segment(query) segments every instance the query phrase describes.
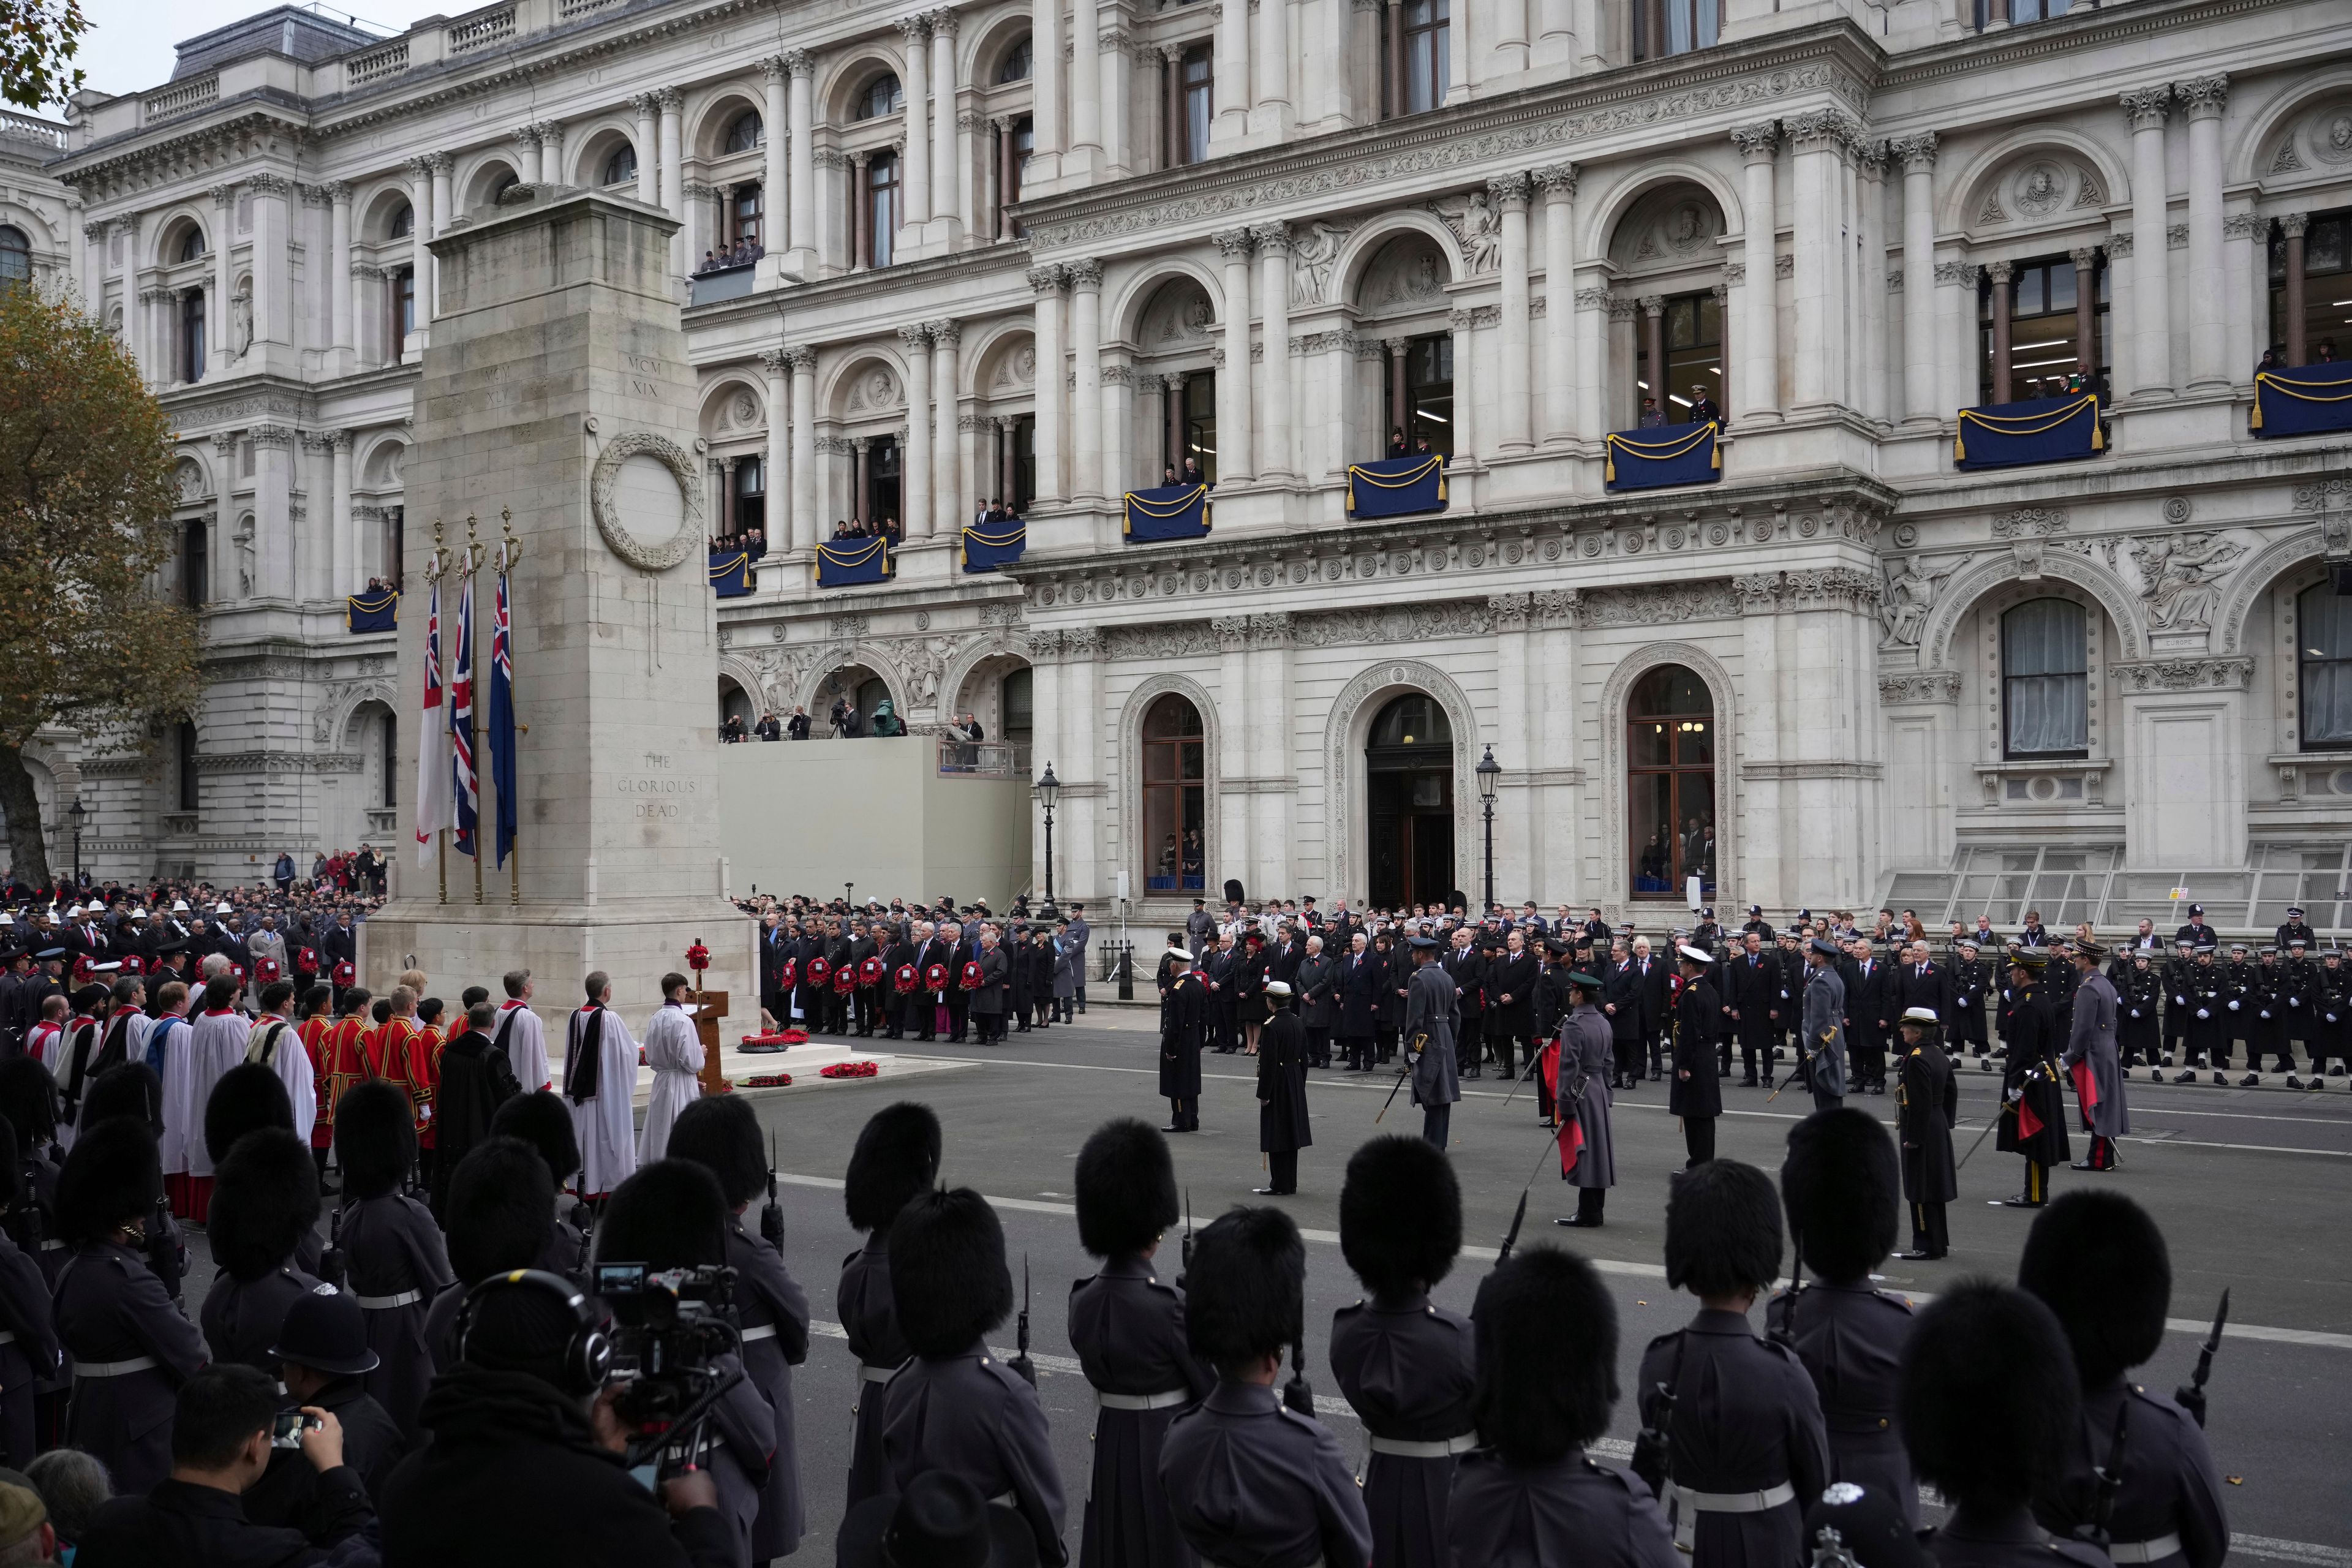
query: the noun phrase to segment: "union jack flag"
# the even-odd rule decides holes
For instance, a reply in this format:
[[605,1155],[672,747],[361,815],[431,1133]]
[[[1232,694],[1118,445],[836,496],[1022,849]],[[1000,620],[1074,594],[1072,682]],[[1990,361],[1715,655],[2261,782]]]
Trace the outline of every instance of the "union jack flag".
[[496,584],[488,740],[493,786],[499,811],[495,845],[497,864],[503,866],[515,842],[519,810],[511,628],[507,558],[502,544]]
[[474,662],[473,658],[473,580],[469,574],[461,588],[455,627],[456,647],[454,668],[448,688],[456,847],[460,855],[477,855],[476,838],[478,811],[478,786],[473,754]]

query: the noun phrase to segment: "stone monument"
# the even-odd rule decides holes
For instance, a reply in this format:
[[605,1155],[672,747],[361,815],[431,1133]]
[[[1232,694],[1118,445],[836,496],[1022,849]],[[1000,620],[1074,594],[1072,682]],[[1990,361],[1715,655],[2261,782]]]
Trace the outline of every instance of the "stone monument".
[[[412,953],[445,998],[518,967],[532,970],[553,1047],[589,970],[610,973],[616,1005],[634,1016],[659,1004],[658,981],[699,937],[712,954],[707,986],[756,998],[755,925],[726,899],[719,812],[716,606],[706,580],[706,530],[696,395],[668,257],[677,222],[655,208],[595,192],[538,184],[466,216],[431,243],[440,281],[417,397],[398,646],[403,850],[394,898],[365,924],[363,984],[382,992]],[[475,596],[481,870],[449,848],[445,890],[431,857],[420,867],[413,837],[427,587],[436,520],[453,556],[465,549],[469,516],[487,547]],[[494,863],[496,805],[488,738],[496,552],[506,511],[520,553],[509,578],[518,737],[519,879]],[[454,569],[442,580],[442,671],[452,675],[458,578]]]

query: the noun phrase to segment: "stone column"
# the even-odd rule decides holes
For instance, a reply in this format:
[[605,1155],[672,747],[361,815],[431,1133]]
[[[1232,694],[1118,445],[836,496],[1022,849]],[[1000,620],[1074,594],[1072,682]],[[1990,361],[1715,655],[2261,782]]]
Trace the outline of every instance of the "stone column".
[[[985,504],[992,474],[982,465],[981,458],[981,434],[992,424],[987,416],[960,413],[956,418],[957,440],[956,489],[970,496],[951,520],[949,538],[959,544],[961,531],[969,518],[976,514]],[[960,566],[960,558],[951,557],[950,567]]]
[[681,271],[691,272],[705,252],[728,244],[720,218],[722,211],[719,188],[699,179],[683,182],[681,237],[685,258]]
[[1454,396],[1453,402],[1455,460],[1466,463],[1475,462],[1482,454],[1475,416],[1478,357],[1475,336],[1477,310],[1454,308],[1450,313],[1453,344]]
[[1842,141],[1847,124],[1843,114],[1834,110],[1811,110],[1790,118],[1787,127],[1791,141],[1794,189],[1794,406],[1815,410],[1843,401],[1844,321],[1852,301],[1840,298],[1835,288]]
[[[1260,309],[1264,374],[1259,421],[1265,441],[1258,469],[1263,478],[1294,478],[1298,472],[1293,437],[1295,425],[1287,310],[1290,291],[1290,237],[1286,222],[1256,225],[1252,230],[1262,266]],[[1284,0],[1265,0],[1265,4],[1279,5]]]
[[904,95],[904,146],[901,153],[899,205],[902,230],[927,222],[931,216],[931,107],[929,100],[924,66],[929,26],[927,17],[918,16],[901,18],[897,24],[903,37],[907,68],[901,78]]
[[[847,444],[851,453],[849,516],[854,522],[869,521],[872,475],[871,459],[872,437],[850,437]],[[881,519],[870,519],[874,522],[881,522]]]
[[[1251,394],[1249,259],[1252,236],[1246,226],[1217,232],[1213,237],[1223,258],[1224,281],[1223,363],[1218,372],[1218,478],[1221,484],[1247,479],[1254,473],[1250,437],[1255,417]],[[1242,0],[1228,0],[1236,6]]]
[[1666,382],[1663,327],[1664,296],[1653,294],[1640,296],[1637,302],[1642,311],[1643,349],[1649,384],[1646,395],[1654,399],[1662,416],[1666,410],[1673,389]]
[[1732,409],[1736,424],[1777,423],[1780,417],[1779,391],[1778,306],[1775,165],[1780,126],[1768,121],[1734,129],[1731,136],[1744,161],[1743,221],[1744,318],[1738,326],[1742,371]]
[[948,219],[956,216],[959,118],[956,97],[955,49],[959,18],[951,9],[940,8],[928,14],[930,48],[931,138],[930,163],[934,173],[935,190],[929,217]]
[[356,339],[351,277],[352,243],[351,184],[338,180],[324,186],[331,202],[331,239],[328,282],[331,302],[331,339],[333,349],[349,355],[355,348]]
[[2133,131],[2131,226],[2133,238],[2131,393],[2135,395],[2168,396],[2174,384],[2170,372],[2168,210],[2164,127],[2169,106],[2170,88],[2160,86],[2125,92],[2119,99]]
[[[790,141],[787,154],[790,164],[787,189],[789,220],[785,237],[789,249],[788,264],[803,277],[813,276],[816,266],[815,178],[813,93],[814,58],[806,49],[795,49],[780,56],[789,74],[788,110]],[[771,212],[779,211],[771,196]]]
[[771,551],[780,555],[794,547],[793,518],[798,476],[790,460],[791,418],[791,357],[789,349],[764,350],[758,357],[762,370],[766,431],[762,483],[764,501],[763,527]]
[[[295,550],[291,531],[290,510],[296,431],[285,426],[265,425],[252,427],[249,433],[255,447],[255,473],[252,498],[255,520],[252,551],[253,596],[289,603],[297,596],[294,577]],[[258,238],[261,227],[257,197],[256,234]]]
[[927,323],[933,347],[932,375],[935,406],[933,427],[933,531],[940,537],[954,539],[963,515],[962,483],[969,473],[969,465],[959,463],[959,390],[958,358],[961,327],[955,320],[943,318]]
[[1381,20],[1381,71],[1385,97],[1383,118],[1400,118],[1407,112],[1403,12],[1401,0],[1382,0],[1377,14]]
[[1102,463],[1103,437],[1099,318],[1101,263],[1087,258],[1069,264],[1066,269],[1072,289],[1071,334],[1074,377],[1072,426],[1073,497],[1083,504],[1098,500],[1104,494]]
[[1181,468],[1181,460],[1188,448],[1189,429],[1185,411],[1185,386],[1189,376],[1181,372],[1161,374],[1163,426],[1161,453],[1159,462],[1150,467],[1171,466]]
[[292,340],[289,294],[290,285],[287,204],[291,184],[281,175],[263,174],[251,176],[247,182],[254,194],[254,220],[251,255],[254,283],[254,328],[256,343],[291,345]]
[[931,358],[928,325],[909,323],[897,329],[905,349],[908,432],[900,454],[902,484],[901,521],[908,541],[929,537],[932,531]]
[[[329,435],[331,449],[331,575],[326,590],[331,596],[358,592],[367,575],[362,558],[352,507],[352,450],[354,432],[339,428]],[[394,563],[394,571],[402,570],[401,563]]]
[[1936,264],[1934,299],[1940,351],[1937,356],[1942,378],[1942,408],[1954,412],[1979,402],[1976,352],[1978,285],[1980,268],[1973,262],[1948,260]]
[[550,183],[570,183],[565,180],[565,127],[561,121],[542,121],[536,127],[542,152],[541,163],[543,178]]
[[1480,37],[1474,45],[1473,31],[1484,31],[1472,27],[1474,5],[1461,2],[1451,8],[1448,57],[1449,68],[1444,100],[1447,104],[1457,103],[1468,95],[1472,85],[1469,66],[1474,47],[1484,47],[1486,41]]
[[2098,355],[2095,306],[2095,270],[2098,252],[2095,247],[2082,247],[2069,252],[2074,268],[2076,294],[2075,326],[2078,367],[2090,387],[2097,388]]
[[1936,132],[1924,132],[1892,142],[1889,153],[1902,160],[1904,171],[1905,416],[1912,422],[1940,419],[1936,381],[1935,327],[1933,172],[1937,148]]
[[2291,368],[2305,365],[2307,354],[2306,233],[2311,215],[2306,211],[2281,214],[2278,219],[2283,241],[2284,339],[2283,346],[2285,364]]
[[1498,450],[1507,453],[1532,450],[1533,443],[1528,392],[1530,321],[1528,207],[1530,181],[1526,174],[1513,174],[1488,180],[1488,191],[1501,216],[1501,270],[1498,349]]
[[797,194],[787,166],[796,143],[789,130],[790,67],[786,57],[779,55],[759,60],[763,78],[762,121],[764,134],[761,202],[762,207],[761,242],[766,251],[782,256],[789,250],[791,243],[786,216]]
[[[1242,615],[1212,616],[1210,626],[1219,647],[1217,708],[1221,742],[1215,769],[1221,786],[1216,795],[1204,805],[1217,815],[1219,858],[1224,865],[1253,867],[1250,797],[1243,782],[1253,776],[1253,743],[1255,729],[1248,644],[1248,616]],[[1140,845],[1145,856],[1155,852],[1155,846]]]
[[1250,767],[1257,784],[1242,797],[1253,816],[1253,882],[1269,888],[1296,886],[1294,861],[1296,772],[1290,753],[1295,733],[1292,707],[1295,684],[1292,616],[1280,611],[1250,616],[1248,672],[1258,683],[1250,699],[1253,739]]
[[976,239],[988,231],[981,215],[993,187],[996,158],[994,140],[980,141],[990,134],[990,122],[976,110],[965,110],[957,113],[953,138],[957,191],[954,216],[959,244],[966,236]]
[[984,196],[986,220],[977,225],[977,231],[994,243],[1012,237],[1012,226],[1006,213],[1016,178],[1010,118],[998,115],[988,120],[990,136]]
[[2268,221],[2245,209],[2227,214],[2223,223],[2228,340],[2224,359],[2234,384],[2241,373],[2251,378],[2252,366],[2257,363],[2267,330],[2266,299],[2257,294],[2256,279],[2266,275],[2266,260],[2262,237],[2267,234]]
[[[1089,177],[1098,173],[1103,160],[1099,23],[1096,0],[1072,0],[1070,13],[1071,49],[1068,77],[1071,95],[1070,160],[1066,161],[1065,169]],[[1052,69],[1052,63],[1039,56],[1035,74],[1041,77]]]
[[1171,169],[1184,163],[1186,149],[1184,132],[1182,64],[1185,45],[1163,43],[1155,49],[1160,69],[1160,167]]
[[1063,57],[1063,0],[1031,0],[1034,68],[1032,73],[1033,177],[1041,183],[1058,177],[1065,134],[1061,72],[1054,67]]
[[849,266],[852,270],[865,269],[872,265],[874,238],[872,219],[873,210],[867,189],[872,153],[861,150],[849,155],[849,196],[852,212],[849,254]]
[[1130,124],[1133,77],[1136,45],[1132,32],[1122,24],[1118,13],[1112,12],[1110,26],[1099,37],[1097,48],[1102,143],[1107,172],[1120,175],[1130,172]]
[[1989,263],[1986,269],[1991,283],[1991,403],[1998,405],[2012,401],[2011,310],[2010,289],[2013,277],[2013,263],[2004,259]]
[[[1217,35],[1213,45],[1215,115],[1214,138],[1221,141],[1246,136],[1250,101],[1249,0],[1220,0]],[[1224,445],[1224,435],[1220,429],[1220,447]]]
[[688,200],[683,183],[682,94],[673,87],[660,89],[655,94],[659,112],[660,160],[660,200],[665,210],[682,226],[670,240],[671,272],[681,277],[689,271],[693,261],[687,252],[688,237],[684,226],[688,217]]
[[66,236],[68,243],[67,278],[69,288],[81,294],[89,313],[97,314],[98,301],[87,287],[89,276],[89,249],[85,229],[85,205],[80,197],[68,192],[64,198]]
[[635,116],[637,181],[635,199],[649,205],[659,205],[661,168],[658,117],[660,112],[659,93],[646,92],[632,96],[628,100]]
[[1035,390],[1035,426],[1034,445],[1036,496],[1041,502],[1059,501],[1066,496],[1063,463],[1066,376],[1063,334],[1062,293],[1064,268],[1056,264],[1032,268],[1026,275],[1034,295]]
[[[1286,138],[1295,120],[1288,81],[1291,60],[1290,0],[1258,0],[1257,30],[1254,57],[1255,68],[1255,102],[1250,115],[1253,132],[1272,139]],[[1324,68],[1345,69],[1339,59],[1327,62]]]
[[520,180],[526,184],[541,184],[542,172],[541,149],[536,124],[527,124],[516,129],[510,137],[517,153]]
[[1100,398],[1102,408],[1102,456],[1099,470],[1105,499],[1117,501],[1130,486],[1135,469],[1131,448],[1136,405],[1136,372],[1132,364],[1106,353],[1100,374]]
[[[446,230],[456,215],[452,203],[451,173],[454,162],[446,152],[426,154],[432,184],[431,235],[436,237]],[[439,312],[438,260],[421,244],[416,247],[415,279],[419,300],[417,316],[421,323],[437,317]],[[426,232],[421,228],[415,231],[421,239]]]
[[1019,510],[1017,459],[1017,419],[1012,416],[996,416],[992,420],[995,433],[996,469],[993,482],[996,494],[1003,500],[1008,508]]
[[1578,176],[1577,166],[1565,163],[1535,170],[1534,178],[1543,192],[1547,310],[1544,353],[1545,421],[1542,439],[1547,445],[1572,440],[1576,435],[1575,335],[1576,321],[1573,218]]
[[235,499],[232,491],[238,482],[237,463],[239,431],[215,431],[211,438],[215,448],[215,512],[207,553],[209,581],[205,585],[205,597],[207,604],[222,604],[242,596],[238,577],[230,557],[235,529]]
[[92,314],[103,319],[107,276],[107,242],[108,226],[103,220],[81,224],[83,272],[80,279],[88,308]]
[[[207,381],[224,379],[231,374],[235,355],[231,337],[231,302],[234,291],[234,270],[231,252],[235,231],[236,185],[227,183],[210,189],[215,212],[211,237],[214,274],[206,316]],[[417,234],[422,235],[429,210],[430,186],[423,177],[421,164],[413,159],[410,173],[417,178],[415,185]],[[138,342],[131,325],[135,315],[126,287],[125,299],[126,341]],[[418,247],[420,283],[425,252]],[[397,346],[391,358],[398,359]]]
[[1859,391],[1863,410],[1868,417],[1883,421],[1892,418],[1888,394],[1886,323],[1889,287],[1885,223],[1885,144],[1873,138],[1859,148],[1855,159],[1860,246],[1858,280],[1862,292],[1862,377]]
[[2175,84],[2176,94],[2186,103],[2189,119],[2189,384],[2196,388],[2219,388],[2229,384],[2231,374],[2227,359],[2226,292],[2223,260],[2223,163],[2221,127],[2227,102],[2228,78],[2217,74]]
[[[1590,283],[1578,289],[1575,295],[1577,345],[1577,434],[1582,441],[1598,444],[1608,432],[1610,413],[1606,377],[1608,329],[1612,301],[1607,287]],[[1596,268],[1593,277],[1606,276]],[[1748,294],[1754,296],[1752,279]]]

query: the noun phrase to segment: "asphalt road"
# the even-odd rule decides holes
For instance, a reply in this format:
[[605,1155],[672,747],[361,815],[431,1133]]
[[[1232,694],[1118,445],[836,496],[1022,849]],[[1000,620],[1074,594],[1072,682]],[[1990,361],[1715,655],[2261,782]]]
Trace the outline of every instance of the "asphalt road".
[[[2231,1330],[2213,1369],[2209,1434],[2223,1476],[2239,1557],[2352,1568],[2352,1485],[2342,1458],[2352,1433],[2352,1244],[2345,1240],[2346,1198],[2352,1194],[2352,1096],[2336,1079],[2324,1094],[2149,1084],[2129,1085],[2135,1132],[2114,1175],[2057,1172],[2055,1188],[2098,1180],[2136,1194],[2159,1216],[2173,1251],[2176,1329],[2141,1381],[2162,1391],[2186,1381],[2196,1353],[2189,1321],[2209,1319],[2222,1286],[2233,1288]],[[1012,1037],[1000,1047],[933,1047],[923,1054],[971,1064],[905,1082],[810,1083],[754,1097],[762,1122],[777,1132],[789,1268],[809,1292],[818,1337],[796,1384],[800,1458],[812,1529],[800,1558],[828,1562],[842,1505],[856,1372],[834,1319],[834,1290],[841,1262],[859,1243],[842,1215],[840,1177],[864,1118],[900,1094],[933,1104],[946,1127],[944,1180],[988,1194],[1002,1215],[1016,1274],[1024,1257],[1033,1279],[1033,1350],[1065,1481],[1073,1552],[1082,1514],[1093,1405],[1066,1339],[1066,1291],[1095,1267],[1077,1246],[1070,1188],[1074,1157],[1090,1130],[1114,1114],[1163,1121],[1166,1102],[1156,1098],[1152,1013],[1098,1005],[1077,1026]],[[1667,1291],[1660,1265],[1665,1184],[1685,1155],[1660,1085],[1619,1095],[1614,1124],[1619,1179],[1601,1232],[1561,1232],[1549,1221],[1573,1209],[1525,1091],[1505,1110],[1506,1084],[1469,1081],[1453,1121],[1452,1149],[1465,1195],[1467,1254],[1436,1296],[1466,1313],[1531,1168],[1540,1165],[1523,1242],[1570,1246],[1596,1259],[1613,1289],[1620,1314],[1620,1384],[1630,1391],[1642,1347],[1688,1319],[1696,1303]],[[1253,1064],[1246,1057],[1204,1057],[1203,1131],[1172,1139],[1179,1176],[1202,1223],[1234,1203],[1280,1201],[1308,1235],[1307,1357],[1320,1411],[1352,1455],[1363,1436],[1322,1364],[1332,1311],[1360,1294],[1336,1247],[1338,1195],[1347,1154],[1368,1135],[1393,1076],[1315,1072],[1308,1091],[1317,1144],[1302,1156],[1298,1196],[1261,1201]],[[1961,1173],[1962,1198],[1950,1211],[1953,1258],[1933,1265],[1890,1263],[1885,1287],[1926,1295],[1970,1274],[2011,1275],[2032,1214],[1991,1205],[2019,1185],[2019,1163],[1985,1144]],[[1727,1085],[1717,1154],[1772,1168],[1804,1103],[1736,1087]],[[1963,1073],[1962,1149],[1995,1105],[1994,1075]],[[1629,1394],[1601,1457],[1623,1458],[1636,1427]],[[1381,1131],[1418,1131],[1419,1118],[1402,1096]],[[1891,1099],[1854,1102],[1894,1119]],[[993,1342],[1009,1352],[1015,1330],[1007,1322]]]

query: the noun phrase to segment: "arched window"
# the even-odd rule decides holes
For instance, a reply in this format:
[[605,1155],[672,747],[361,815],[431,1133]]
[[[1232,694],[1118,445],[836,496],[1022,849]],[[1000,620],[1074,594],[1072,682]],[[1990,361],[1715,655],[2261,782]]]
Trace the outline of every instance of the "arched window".
[[736,117],[728,126],[722,143],[722,153],[739,153],[757,149],[764,143],[764,130],[762,119],[758,111],[747,110]]
[[1205,886],[1205,775],[1204,731],[1199,711],[1190,700],[1172,693],[1157,698],[1144,715],[1139,739],[1142,805],[1139,848],[1143,858],[1146,889],[1156,892],[1179,893]]
[[2300,748],[2306,751],[2352,751],[2352,596],[2338,595],[2331,583],[2323,582],[2304,592],[2297,599],[2297,644],[2300,650]]
[[402,203],[392,214],[386,227],[386,237],[392,239],[409,237],[414,231],[414,212],[411,204]]
[[634,146],[623,142],[605,158],[600,176],[600,184],[606,186],[633,183],[638,178],[638,161]]
[[30,243],[27,235],[12,226],[0,226],[0,287],[11,287],[30,281],[32,275]]
[[759,717],[750,696],[732,679],[722,678],[720,683],[720,723],[723,733],[730,720],[739,722],[742,732],[747,734]]
[[1375,906],[1447,902],[1454,879],[1454,745],[1450,724],[1442,706],[1426,693],[1410,692],[1392,699],[1374,716],[1366,750],[1370,889]]
[[1024,36],[1008,49],[997,71],[996,81],[1000,84],[1013,83],[1029,79],[1034,70],[1034,50],[1031,37]]
[[1697,674],[1684,666],[1663,666],[1641,677],[1628,702],[1628,813],[1632,888],[1636,898],[1672,898],[1683,893],[1688,878],[1699,878],[1705,894],[1712,896],[1719,870],[1716,830],[1716,730],[1711,694]]
[[183,233],[173,260],[183,263],[200,259],[206,252],[205,237],[201,228],[192,225]]
[[859,97],[853,119],[868,120],[899,112],[904,107],[904,97],[899,79],[895,74],[883,73],[868,83]]
[[2068,599],[2044,598],[2017,605],[2003,616],[2001,628],[2001,680],[2005,754],[2011,758],[2079,757],[2088,755],[2088,616],[2084,606]]

